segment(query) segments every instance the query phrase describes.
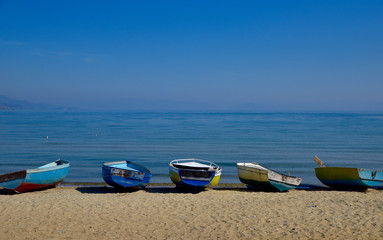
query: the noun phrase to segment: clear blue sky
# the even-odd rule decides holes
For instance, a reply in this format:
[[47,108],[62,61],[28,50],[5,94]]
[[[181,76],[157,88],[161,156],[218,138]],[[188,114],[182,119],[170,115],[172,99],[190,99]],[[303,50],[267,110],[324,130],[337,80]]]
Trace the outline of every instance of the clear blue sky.
[[339,1],[265,1],[144,1],[0,1],[0,93],[9,97],[35,102],[82,108],[122,109],[131,110],[233,110],[340,111],[383,111],[383,0]]

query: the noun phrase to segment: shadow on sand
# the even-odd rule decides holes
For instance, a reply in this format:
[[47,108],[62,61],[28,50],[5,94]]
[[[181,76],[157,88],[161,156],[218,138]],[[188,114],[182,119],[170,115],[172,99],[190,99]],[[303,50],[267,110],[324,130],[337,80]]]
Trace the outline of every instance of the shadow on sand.
[[[223,191],[250,192],[268,192],[262,189],[252,188],[248,188],[245,186],[219,186],[212,188],[205,188],[183,187],[178,187],[166,185],[166,186],[158,185],[160,186],[155,186],[151,185],[142,190],[119,189],[103,185],[104,186],[79,186],[74,188],[83,194],[105,194],[128,193],[133,193],[139,191],[145,191],[149,193],[172,194],[197,194],[202,192],[211,191]],[[335,191],[362,192],[366,192],[370,189],[339,189],[320,186],[306,185],[302,185],[294,190],[301,191]],[[0,195],[14,195],[21,194],[14,191],[5,189],[0,189]],[[45,188],[32,191],[34,192],[40,192],[53,187],[48,187],[50,188]],[[383,190],[383,188],[373,188],[379,190]],[[287,193],[285,192],[278,192],[281,193]]]
[[[12,190],[4,189],[0,189],[0,195],[10,195],[21,194],[25,192],[20,193]],[[41,188],[29,191],[26,192],[39,192],[44,191],[48,189],[52,189],[57,187],[55,186],[50,186],[42,188]]]
[[176,193],[182,194],[189,193],[193,193],[195,194],[200,192],[207,191],[207,189],[199,188],[188,188],[166,187],[148,187],[144,189],[140,190],[120,189],[115,188],[111,187],[102,186],[98,187],[99,186],[95,187],[77,187],[76,190],[84,194],[98,194],[129,193],[133,193],[139,191],[145,191],[149,193],[163,193],[161,194]]
[[104,194],[117,193],[121,193],[125,191],[123,191],[115,188],[103,186],[98,186],[90,187],[92,186],[87,186],[85,187],[77,187],[76,190],[84,194]]
[[10,195],[19,194],[14,191],[5,189],[0,189],[0,195]]

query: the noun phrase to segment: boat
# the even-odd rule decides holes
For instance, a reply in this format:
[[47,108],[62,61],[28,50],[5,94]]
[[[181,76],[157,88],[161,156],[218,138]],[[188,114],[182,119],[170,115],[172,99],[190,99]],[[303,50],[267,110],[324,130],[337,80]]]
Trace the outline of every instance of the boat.
[[237,163],[238,176],[241,182],[246,184],[252,187],[258,188],[267,191],[287,191],[295,188],[300,185],[302,179],[297,177],[282,174],[275,171],[271,170],[256,163]]
[[68,173],[69,169],[69,162],[59,159],[59,160],[52,162],[34,169],[28,169],[11,173],[0,175],[0,188],[11,190],[20,193],[45,188],[56,186],[64,180]]
[[324,165],[316,155],[314,159],[321,167],[315,168],[315,172],[316,176],[323,184],[333,188],[344,189],[363,189],[372,188],[376,187],[379,188],[383,186],[383,170],[375,170],[375,171],[368,169],[348,167],[329,167]]
[[118,161],[112,162],[103,163],[102,168],[102,172],[104,181],[109,185],[114,187],[118,189],[127,190],[139,190],[145,188],[150,181],[152,174],[150,170],[138,164],[134,163],[130,161]]
[[169,163],[169,174],[172,181],[176,186],[203,187],[213,187],[217,185],[220,179],[222,168],[216,164],[212,162],[199,159],[191,158],[189,159],[178,159],[174,160]]

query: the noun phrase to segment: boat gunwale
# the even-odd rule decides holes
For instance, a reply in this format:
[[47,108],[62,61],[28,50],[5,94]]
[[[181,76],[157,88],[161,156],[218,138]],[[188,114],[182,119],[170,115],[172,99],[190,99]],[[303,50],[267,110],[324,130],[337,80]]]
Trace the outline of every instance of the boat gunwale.
[[[25,176],[24,176],[25,178],[27,174],[32,174],[37,173],[48,172],[53,170],[57,170],[69,167],[70,165],[68,161],[59,159],[53,162],[48,163],[36,168],[26,169],[19,171],[8,173],[0,175],[0,179],[4,176],[9,175],[19,174],[23,172],[25,172]],[[43,166],[45,166],[51,165],[49,164],[60,162],[58,161],[62,161],[64,162],[63,164],[46,167]],[[1,181],[1,179],[0,182],[4,182],[5,181]],[[19,178],[14,178],[17,179]],[[10,180],[12,180],[11,178]]]
[[[31,169],[26,169],[28,175],[29,174],[40,173],[44,172],[48,172],[53,170],[57,170],[67,168],[70,166],[69,162],[64,160],[57,160],[57,161],[49,163],[37,168]],[[52,163],[56,163],[58,161],[65,161],[65,163],[63,164],[57,165],[55,166],[45,167],[43,166],[48,165]]]
[[[183,169],[181,170],[196,171],[209,171],[219,173],[222,171],[222,168],[217,164],[211,161],[194,158],[188,158],[184,159],[175,159],[169,162],[169,166],[174,168],[178,170]],[[205,169],[201,167],[200,168],[196,167],[185,168],[181,168],[174,165],[174,164],[181,163],[183,162],[194,162],[206,165],[207,168]],[[208,163],[209,165],[205,164]]]
[[131,161],[125,160],[121,160],[123,161],[106,162],[105,162],[102,164],[103,168],[112,168],[121,169],[127,171],[136,172],[131,170],[118,167],[114,167],[110,165],[117,164],[127,163],[126,164],[126,165],[130,164],[134,166],[139,168],[138,171],[141,171],[146,174],[148,173],[152,173],[152,171],[145,167],[141,165]]
[[[361,172],[359,171],[368,171],[377,173],[378,172],[383,172],[383,170],[376,170],[374,171],[370,169],[365,168],[349,167],[331,167],[325,166],[327,167],[316,167],[315,169],[315,173],[317,177],[321,182],[323,180],[317,176],[316,170],[319,169],[343,169],[352,170],[356,170],[358,174],[358,178],[361,180],[368,181],[382,182],[383,184],[383,179],[373,179],[361,177],[359,173]],[[323,179],[326,180],[328,179]],[[366,185],[368,185],[367,183]]]
[[23,171],[18,171],[4,174],[0,175],[0,183],[11,181],[18,179],[25,178],[27,174],[27,170],[21,170]]
[[265,171],[269,174],[271,172],[278,174],[285,177],[293,179],[298,179],[296,180],[302,181],[302,178],[294,176],[284,174],[274,170],[272,170],[261,165],[257,163],[254,162],[249,163],[251,164],[253,164],[257,166],[259,166],[264,169],[261,169],[256,167],[252,167],[244,165],[238,165],[239,164],[250,164],[248,163],[242,162],[241,163],[237,163],[237,169],[239,167],[248,168],[252,168],[260,170]]

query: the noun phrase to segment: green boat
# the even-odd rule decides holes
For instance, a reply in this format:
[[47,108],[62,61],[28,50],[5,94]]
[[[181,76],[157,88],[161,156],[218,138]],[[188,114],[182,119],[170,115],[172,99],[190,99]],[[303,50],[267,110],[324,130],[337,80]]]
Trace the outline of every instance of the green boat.
[[321,167],[319,168],[315,168],[315,172],[318,179],[324,184],[331,187],[336,188],[356,188],[363,189],[383,186],[383,171],[374,171],[367,169],[356,168],[340,167]]
[[317,156],[315,156],[314,159],[321,167],[315,168],[315,172],[317,177],[323,184],[334,188],[353,189],[365,189],[375,187],[383,187],[383,171],[378,170],[374,171],[367,169],[347,167],[328,167],[323,165],[323,164]]

